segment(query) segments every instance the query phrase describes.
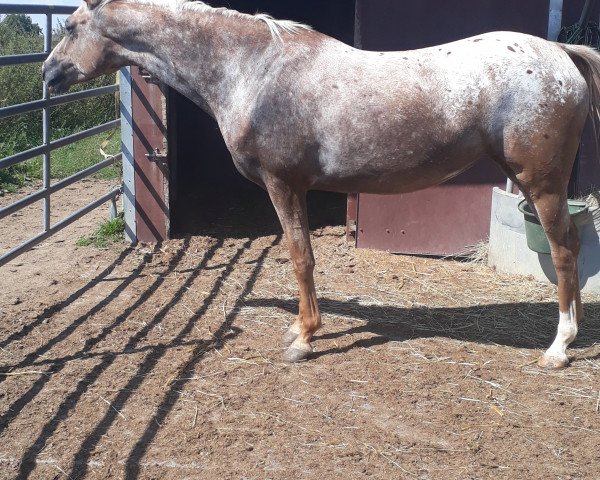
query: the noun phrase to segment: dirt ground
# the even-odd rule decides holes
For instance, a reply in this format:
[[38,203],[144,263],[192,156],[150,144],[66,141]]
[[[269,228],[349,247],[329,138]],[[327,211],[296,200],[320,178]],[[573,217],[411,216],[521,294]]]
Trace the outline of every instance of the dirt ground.
[[[155,247],[117,245],[105,250],[75,247],[77,237],[90,233],[107,212],[97,211],[0,270],[0,478],[70,479],[356,479],[437,479],[522,478],[597,479],[600,465],[600,305],[598,297],[585,296],[587,320],[571,350],[572,366],[560,371],[543,371],[533,363],[555,335],[557,312],[555,288],[522,278],[501,275],[481,264],[393,255],[351,248],[345,241],[342,226],[315,230],[316,277],[325,325],[314,340],[315,353],[310,361],[293,366],[282,364],[280,337],[295,316],[297,289],[285,246],[278,234],[242,239],[215,234],[169,241]],[[57,211],[84,195],[106,191],[107,185],[85,185],[85,193],[73,191],[55,202]],[[20,230],[10,218],[0,224],[0,246],[5,250]]]

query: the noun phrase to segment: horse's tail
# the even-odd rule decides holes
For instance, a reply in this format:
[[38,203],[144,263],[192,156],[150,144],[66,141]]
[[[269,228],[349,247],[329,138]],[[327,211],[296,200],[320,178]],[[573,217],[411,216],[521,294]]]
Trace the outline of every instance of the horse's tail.
[[590,102],[589,113],[592,121],[597,147],[600,147],[600,138],[598,137],[600,122],[600,53],[591,47],[579,45],[570,45],[559,43],[558,45],[566,52],[577,67],[588,85]]

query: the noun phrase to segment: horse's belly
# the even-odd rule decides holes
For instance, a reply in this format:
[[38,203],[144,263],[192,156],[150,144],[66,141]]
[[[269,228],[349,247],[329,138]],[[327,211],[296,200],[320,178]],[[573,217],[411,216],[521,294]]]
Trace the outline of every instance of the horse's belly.
[[358,146],[354,149],[350,148],[341,155],[321,158],[322,173],[316,177],[313,188],[349,192],[355,191],[384,194],[405,193],[430,187],[441,183],[454,177],[467,169],[484,156],[483,148],[479,139],[474,136],[462,138],[458,141],[447,142],[423,141],[418,145],[402,149],[397,146],[372,144],[367,147]]
[[400,169],[383,173],[379,172],[369,173],[358,172],[355,174],[327,175],[320,178],[313,183],[312,188],[319,190],[323,190],[343,192],[355,192],[385,194],[407,193],[423,189],[440,184],[458,175],[470,167],[474,161],[455,169],[440,171],[425,167],[416,171]]

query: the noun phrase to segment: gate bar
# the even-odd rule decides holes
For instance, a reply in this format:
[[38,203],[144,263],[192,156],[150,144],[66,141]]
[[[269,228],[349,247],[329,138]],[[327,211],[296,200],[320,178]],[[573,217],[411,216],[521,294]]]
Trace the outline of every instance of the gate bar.
[[95,127],[90,128],[63,138],[53,141],[48,145],[42,145],[13,155],[0,160],[0,169],[16,164],[43,154],[48,150],[53,150],[77,141],[106,131],[119,126],[121,121],[120,118]]
[[[45,104],[42,110],[43,138],[43,146],[46,147],[43,156],[43,186],[45,193],[43,206],[43,225],[44,231],[50,230],[50,203],[51,201],[49,188],[50,186],[51,161],[50,136],[50,107],[46,104],[50,95],[46,81],[44,79],[43,84],[43,92],[42,99]],[[44,54],[49,55],[51,50],[52,36],[52,14],[46,14],[46,34],[44,37]]]
[[[50,111],[51,107],[79,100],[117,92],[119,88],[119,84],[95,88],[51,98],[46,83],[43,84],[42,99],[0,108],[0,119],[33,111],[42,110],[43,141],[41,145],[5,158],[0,159],[0,169],[43,155],[43,189],[0,209],[0,219],[38,201],[43,200],[44,204],[42,232],[0,256],[0,267],[74,222],[86,214],[107,202],[111,201],[111,216],[116,215],[116,200],[123,192],[122,185],[115,188],[86,206],[67,216],[52,226],[50,215],[50,199],[52,194],[114,163],[123,157],[122,153],[110,157],[51,185],[50,155],[52,151],[75,142],[120,126],[122,120],[118,119],[51,141]],[[45,5],[0,4],[0,12],[4,14],[41,14],[46,16],[44,42],[44,52],[4,56],[0,57],[0,67],[43,62],[49,55],[52,48],[52,15],[61,14],[69,15],[77,9],[71,6]]]
[[68,217],[62,220],[46,231],[41,233],[9,251],[0,257],[0,266],[2,266],[15,258],[25,251],[30,249],[52,235],[68,226],[86,214],[110,200],[114,199],[122,193],[122,187],[118,187],[91,203],[75,212]]
[[[52,194],[78,181],[91,175],[104,168],[113,164],[122,158],[122,153],[119,153],[109,158],[83,170],[69,177],[63,179],[49,187],[49,193]],[[7,206],[0,208],[0,219],[1,219],[31,204],[44,198],[46,191],[42,189]]]
[[71,15],[76,9],[76,7],[63,5],[38,5],[16,4],[2,4],[2,14],[18,14],[22,13],[31,14],[42,14],[65,15]]
[[103,95],[113,93],[119,91],[119,85],[115,84],[81,91],[49,98],[46,100],[38,100],[9,106],[0,108],[0,119],[15,115],[27,113],[42,109],[45,105],[52,107],[80,100]]
[[5,56],[0,57],[0,66],[10,66],[26,64],[35,63],[39,63],[45,61],[48,55],[47,53],[35,53],[31,54],[25,54]]

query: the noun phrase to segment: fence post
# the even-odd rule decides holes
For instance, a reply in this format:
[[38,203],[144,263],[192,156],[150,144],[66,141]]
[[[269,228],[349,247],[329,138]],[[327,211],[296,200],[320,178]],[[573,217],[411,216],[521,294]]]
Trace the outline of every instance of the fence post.
[[[43,155],[43,188],[45,191],[43,213],[43,229],[46,233],[50,228],[50,209],[51,207],[50,192],[51,158],[50,147],[50,108],[46,103],[42,109],[43,131],[43,144],[45,148]],[[44,39],[44,54],[50,54],[52,47],[52,13],[46,13],[46,31]],[[44,81],[43,86],[43,100],[49,100],[48,85]]]
[[131,67],[121,68],[119,73],[120,77],[120,100],[121,122],[122,148],[123,178],[123,206],[125,226],[125,235],[127,240],[133,243],[137,243],[137,235],[135,205],[135,183],[133,133]]

